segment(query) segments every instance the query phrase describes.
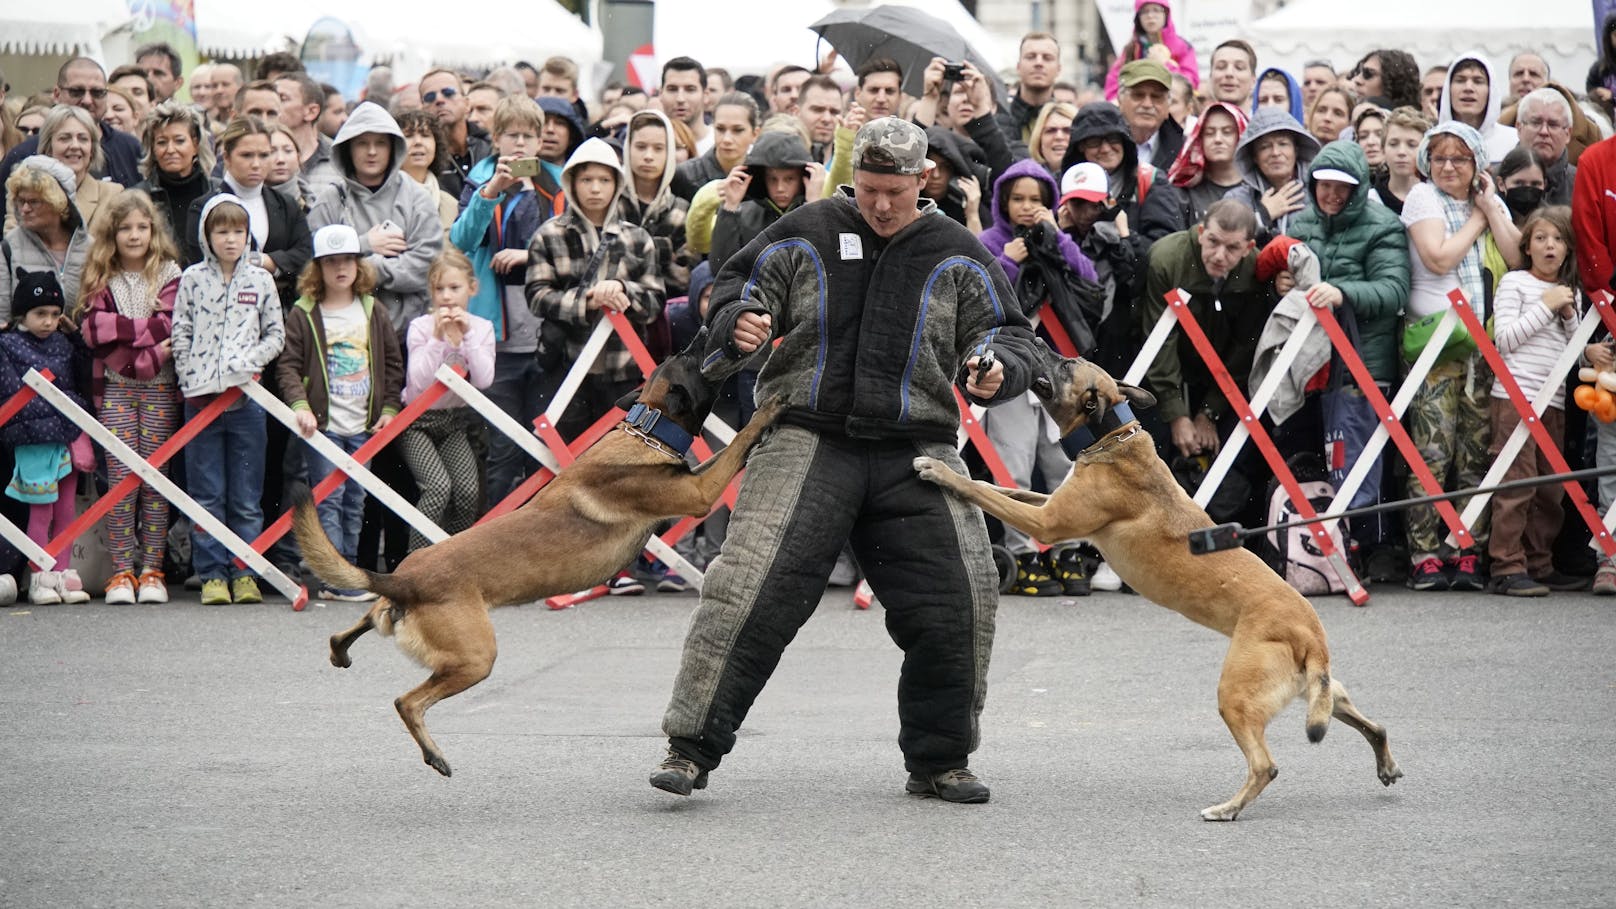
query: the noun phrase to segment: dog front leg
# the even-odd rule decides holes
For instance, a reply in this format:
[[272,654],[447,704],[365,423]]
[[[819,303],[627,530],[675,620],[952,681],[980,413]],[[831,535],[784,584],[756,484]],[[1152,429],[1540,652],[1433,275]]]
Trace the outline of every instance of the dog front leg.
[[702,517],[708,513],[734,477],[740,472],[751,449],[785,409],[784,399],[776,396],[763,404],[727,447],[694,468],[687,477],[666,494],[669,508],[679,513]]
[[946,464],[934,458],[922,456],[914,459],[913,465],[921,479],[940,485],[950,492],[976,505],[987,513],[1041,541],[1062,539],[1072,535],[1054,533],[1054,529],[1049,526],[1045,509],[1041,507],[1049,497],[1031,493],[1028,498],[1011,497],[1010,491],[982,482],[971,480],[957,473]]

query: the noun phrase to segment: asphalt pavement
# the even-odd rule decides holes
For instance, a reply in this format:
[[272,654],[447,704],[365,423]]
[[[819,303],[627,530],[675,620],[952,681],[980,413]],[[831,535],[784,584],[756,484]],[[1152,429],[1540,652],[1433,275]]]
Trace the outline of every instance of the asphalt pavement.
[[853,610],[850,590],[833,590],[793,643],[710,787],[685,800],[649,788],[645,777],[663,753],[658,730],[694,595],[614,598],[559,612],[524,606],[495,613],[501,656],[491,679],[430,711],[427,720],[455,771],[447,780],[424,766],[391,701],[426,676],[388,640],[369,635],[354,646],[351,670],[328,664],[326,638],[360,616],[362,605],[160,606],[0,607],[0,907],[441,906],[1612,906],[1616,891],[1616,674],[1610,657],[1616,602],[1576,593],[1523,601],[1482,594],[1419,594],[1381,585],[1366,609],[1338,597],[1315,600],[1330,638],[1334,671],[1366,714],[1388,727],[1405,779],[1382,788],[1363,738],[1337,723],[1320,746],[1305,741],[1302,706],[1294,703],[1268,730],[1280,776],[1235,824],[1203,823],[1197,811],[1233,795],[1245,764],[1216,713],[1215,688],[1225,640],[1135,596],[1102,593],[1082,600],[1006,598],[1001,606],[982,745],[971,764],[994,789],[991,804],[963,807],[905,795],[894,696],[900,656],[885,633],[880,610]]

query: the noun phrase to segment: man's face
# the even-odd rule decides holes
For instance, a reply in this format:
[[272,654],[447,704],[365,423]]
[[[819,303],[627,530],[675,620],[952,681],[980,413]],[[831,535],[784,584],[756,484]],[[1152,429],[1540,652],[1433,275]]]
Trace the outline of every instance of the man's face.
[[1217,279],[1225,278],[1244,258],[1254,246],[1252,238],[1210,222],[1198,228],[1198,238],[1203,266],[1210,277]]
[[147,91],[147,80],[132,74],[128,74],[119,78],[113,85],[121,89],[131,96],[137,106],[137,114],[142,114],[151,106],[152,101]]
[[576,84],[571,80],[561,76],[541,71],[537,79],[537,97],[547,96],[559,97],[570,102],[577,100]]
[[1039,91],[1048,90],[1058,78],[1061,71],[1058,46],[1055,42],[1047,39],[1030,39],[1022,43],[1016,67],[1019,80],[1027,87]]
[[1427,73],[1422,79],[1421,86],[1421,99],[1423,111],[1427,118],[1434,120],[1437,115],[1446,75],[1444,71],[1438,70]]
[[1239,48],[1225,47],[1215,52],[1212,59],[1211,72],[1214,99],[1240,105],[1247,103],[1252,95],[1255,76],[1249,57]]
[[700,120],[704,111],[704,92],[699,73],[694,70],[668,70],[664,75],[660,93],[664,111],[672,118],[693,126]]
[[163,54],[150,54],[138,59],[136,63],[146,74],[155,93],[155,101],[165,101],[172,97],[184,81],[175,77],[168,57]]
[[522,77],[526,94],[531,98],[536,98],[539,93],[539,74],[531,68],[523,68],[519,70]]
[[279,93],[262,90],[248,90],[242,92],[237,113],[249,116],[254,116],[269,122],[278,122],[281,104]]
[[1147,138],[1156,132],[1168,114],[1168,88],[1157,82],[1145,81],[1123,90],[1119,96],[1119,106],[1124,118],[1135,135]]
[[813,143],[817,144],[830,142],[834,139],[837,119],[841,111],[841,94],[824,88],[810,88],[799,100],[798,117],[808,129]]
[[809,78],[810,74],[804,71],[792,71],[778,77],[774,94],[770,100],[771,109],[778,113],[792,113],[796,111],[798,97],[802,83]]
[[853,180],[857,205],[864,220],[879,237],[890,238],[920,217],[918,206],[919,193],[925,178],[919,175],[879,174],[861,170],[855,171]]
[[1546,62],[1536,54],[1522,53],[1511,62],[1509,76],[1511,93],[1514,97],[1519,98],[1538,88],[1543,87],[1548,81],[1548,70]]
[[234,101],[241,86],[239,74],[233,67],[218,66],[213,69],[211,75],[212,101],[213,109],[222,117],[231,112]]
[[443,127],[450,128],[464,123],[468,108],[467,100],[462,90],[459,79],[454,74],[440,72],[431,75],[420,83],[419,90],[422,107],[433,114]]
[[1541,163],[1550,164],[1557,162],[1569,143],[1571,124],[1564,111],[1558,105],[1546,104],[1535,104],[1519,113],[1516,124],[1519,143],[1530,148],[1535,158]]
[[1450,86],[1450,105],[1454,118],[1478,127],[1487,112],[1489,97],[1489,82],[1485,71],[1479,65],[1465,65],[1452,75]]
[[718,100],[725,92],[723,81],[723,76],[717,73],[708,73],[703,95],[703,105],[705,110],[710,113],[715,109]]
[[375,184],[387,176],[391,162],[392,144],[392,137],[381,133],[364,133],[349,141],[348,146],[351,154],[356,179],[368,185]]
[[547,117],[540,134],[538,157],[555,164],[565,163],[571,132],[561,116]]
[[330,138],[334,138],[348,117],[345,100],[341,94],[333,93],[326,98],[325,105],[320,115],[319,122],[320,132]]
[[1303,106],[1304,110],[1310,107],[1315,99],[1321,91],[1336,82],[1336,74],[1330,67],[1320,66],[1309,66],[1303,70],[1302,86]]
[[1354,188],[1351,184],[1334,180],[1316,180],[1314,194],[1316,203],[1321,212],[1328,216],[1335,216],[1343,211],[1351,197]]
[[490,129],[494,111],[499,99],[498,90],[484,88],[473,90],[467,93],[468,110],[467,115],[467,122],[486,130]]
[[865,109],[868,118],[873,119],[897,114],[901,93],[901,80],[898,73],[878,72],[867,75],[862,86],[856,90],[855,97],[858,104]]
[[100,121],[105,114],[107,92],[105,75],[100,68],[90,64],[82,64],[68,69],[52,93],[55,103],[77,106],[89,111],[95,120]]
[[276,91],[279,102],[279,122],[291,129],[295,130],[305,126],[318,118],[320,113],[318,104],[305,104],[300,84],[293,80],[281,79],[276,81]]

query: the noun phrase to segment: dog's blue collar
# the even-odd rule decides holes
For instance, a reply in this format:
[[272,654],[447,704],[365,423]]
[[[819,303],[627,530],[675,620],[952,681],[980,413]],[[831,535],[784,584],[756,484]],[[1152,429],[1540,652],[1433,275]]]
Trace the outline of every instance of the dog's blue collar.
[[1080,426],[1061,439],[1061,444],[1068,457],[1075,459],[1109,433],[1137,420],[1127,402],[1121,402],[1108,409],[1097,427],[1092,428],[1087,424]]
[[623,422],[628,430],[649,440],[654,440],[680,457],[684,456],[690,448],[694,440],[691,434],[664,417],[662,412],[643,403],[636,403],[629,410]]

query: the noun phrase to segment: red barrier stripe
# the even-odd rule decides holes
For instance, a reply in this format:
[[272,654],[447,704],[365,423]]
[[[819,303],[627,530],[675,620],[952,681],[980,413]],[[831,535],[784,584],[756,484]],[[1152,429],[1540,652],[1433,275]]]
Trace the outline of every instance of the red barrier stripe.
[[[1315,307],[1314,313],[1344,363],[1407,463],[1421,483],[1427,495],[1437,495],[1444,491],[1392,409],[1344,332],[1333,310],[1328,307]],[[1444,500],[1436,503],[1436,508],[1461,548],[1474,547],[1475,541],[1452,502]]]
[[1040,313],[1039,324],[1049,335],[1054,343],[1055,350],[1064,357],[1077,358],[1082,356],[1057,316],[1052,313],[1046,306]]
[[[1449,293],[1450,302],[1509,397],[1511,403],[1528,429],[1541,453],[1549,462],[1555,472],[1568,473],[1570,469],[1556,443],[1538,417],[1502,358],[1475,312],[1461,290],[1455,289]],[[1604,526],[1602,518],[1592,505],[1580,483],[1567,480],[1563,485],[1578,512],[1607,557],[1616,556],[1616,543]]]
[[[38,395],[33,388],[25,384],[0,407],[0,425],[7,423],[30,402]],[[48,381],[53,381],[54,375],[49,369],[40,370],[40,375]]]
[[955,392],[962,425],[971,441],[976,445],[979,454],[986,464],[996,484],[1009,488],[1016,488],[1017,485],[981,424],[974,415],[964,394],[956,387]]

